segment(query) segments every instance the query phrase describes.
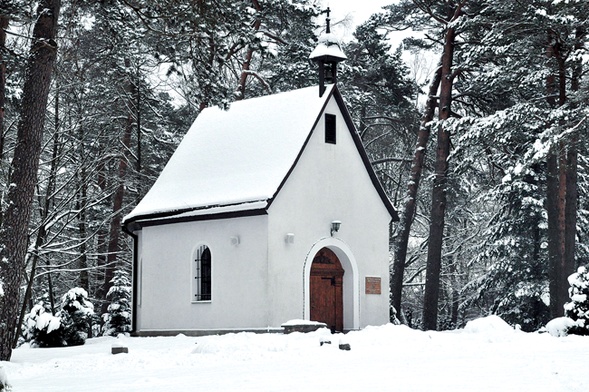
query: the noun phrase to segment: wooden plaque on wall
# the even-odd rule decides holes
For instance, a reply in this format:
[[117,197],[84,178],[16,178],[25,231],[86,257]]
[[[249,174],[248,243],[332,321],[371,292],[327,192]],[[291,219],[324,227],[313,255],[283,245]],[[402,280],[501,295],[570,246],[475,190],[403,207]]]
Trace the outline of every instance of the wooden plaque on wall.
[[365,293],[368,294],[376,294],[380,295],[381,293],[381,278],[379,277],[365,277]]

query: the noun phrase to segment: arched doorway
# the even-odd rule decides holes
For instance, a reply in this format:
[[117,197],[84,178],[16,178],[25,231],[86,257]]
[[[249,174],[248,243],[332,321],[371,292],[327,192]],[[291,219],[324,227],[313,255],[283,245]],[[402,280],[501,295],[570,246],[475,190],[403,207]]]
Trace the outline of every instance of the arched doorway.
[[333,331],[343,331],[343,282],[344,270],[338,258],[334,252],[327,248],[322,248],[315,255],[311,266],[310,277],[310,319],[314,321],[319,321],[325,323]]

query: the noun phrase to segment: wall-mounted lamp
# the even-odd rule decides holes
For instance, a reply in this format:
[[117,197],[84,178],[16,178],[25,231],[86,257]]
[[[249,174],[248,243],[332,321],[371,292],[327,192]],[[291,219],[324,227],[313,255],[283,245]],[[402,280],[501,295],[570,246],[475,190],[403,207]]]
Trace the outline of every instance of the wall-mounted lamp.
[[294,233],[287,233],[285,237],[285,242],[288,244],[292,244],[294,243],[294,239],[295,237]]
[[238,236],[231,236],[230,239],[231,245],[236,246],[240,244],[240,237]]
[[331,236],[335,235],[333,234],[339,231],[341,225],[341,221],[337,220],[335,220],[331,222]]

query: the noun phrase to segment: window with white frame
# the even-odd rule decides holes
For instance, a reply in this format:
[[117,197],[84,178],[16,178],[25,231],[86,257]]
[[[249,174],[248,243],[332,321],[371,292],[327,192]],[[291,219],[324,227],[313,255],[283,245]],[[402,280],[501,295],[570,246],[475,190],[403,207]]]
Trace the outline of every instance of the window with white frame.
[[212,271],[212,262],[210,249],[205,245],[201,245],[196,250],[194,254],[193,265],[193,296],[192,301],[196,302],[203,301],[211,301]]

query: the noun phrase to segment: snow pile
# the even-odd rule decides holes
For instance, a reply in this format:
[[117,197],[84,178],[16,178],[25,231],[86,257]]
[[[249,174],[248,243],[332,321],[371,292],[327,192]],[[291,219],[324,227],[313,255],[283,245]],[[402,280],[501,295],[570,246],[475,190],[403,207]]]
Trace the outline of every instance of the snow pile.
[[327,324],[320,322],[307,320],[299,319],[294,319],[286,322],[281,325],[281,327],[295,326],[300,325],[320,326],[324,326]]
[[[237,333],[220,336],[194,337],[183,336],[142,338],[130,337],[104,337],[88,339],[85,345],[63,348],[33,349],[25,345],[15,350],[11,362],[1,362],[7,373],[14,391],[73,392],[113,391],[144,392],[200,390],[207,391],[275,391],[292,392],[323,390],[354,391],[514,391],[533,390],[537,392],[562,391],[579,392],[589,390],[589,381],[585,371],[589,340],[575,336],[555,338],[547,334],[516,332],[495,316],[472,321],[464,330],[442,332],[413,330],[405,326],[387,325],[371,327],[345,334],[331,334],[326,328],[311,333],[271,334]],[[129,349],[128,355],[111,355],[112,345],[121,344]],[[340,349],[338,343],[349,343],[351,350]],[[489,339],[490,334],[505,339]]]
[[510,337],[516,330],[498,316],[494,315],[491,315],[486,317],[477,319],[467,322],[464,331],[470,333],[474,333],[488,336],[490,338]]
[[551,320],[547,323],[545,327],[542,331],[547,331],[551,335],[557,337],[562,337],[567,336],[570,329],[576,325],[575,321],[568,317],[560,317]]

